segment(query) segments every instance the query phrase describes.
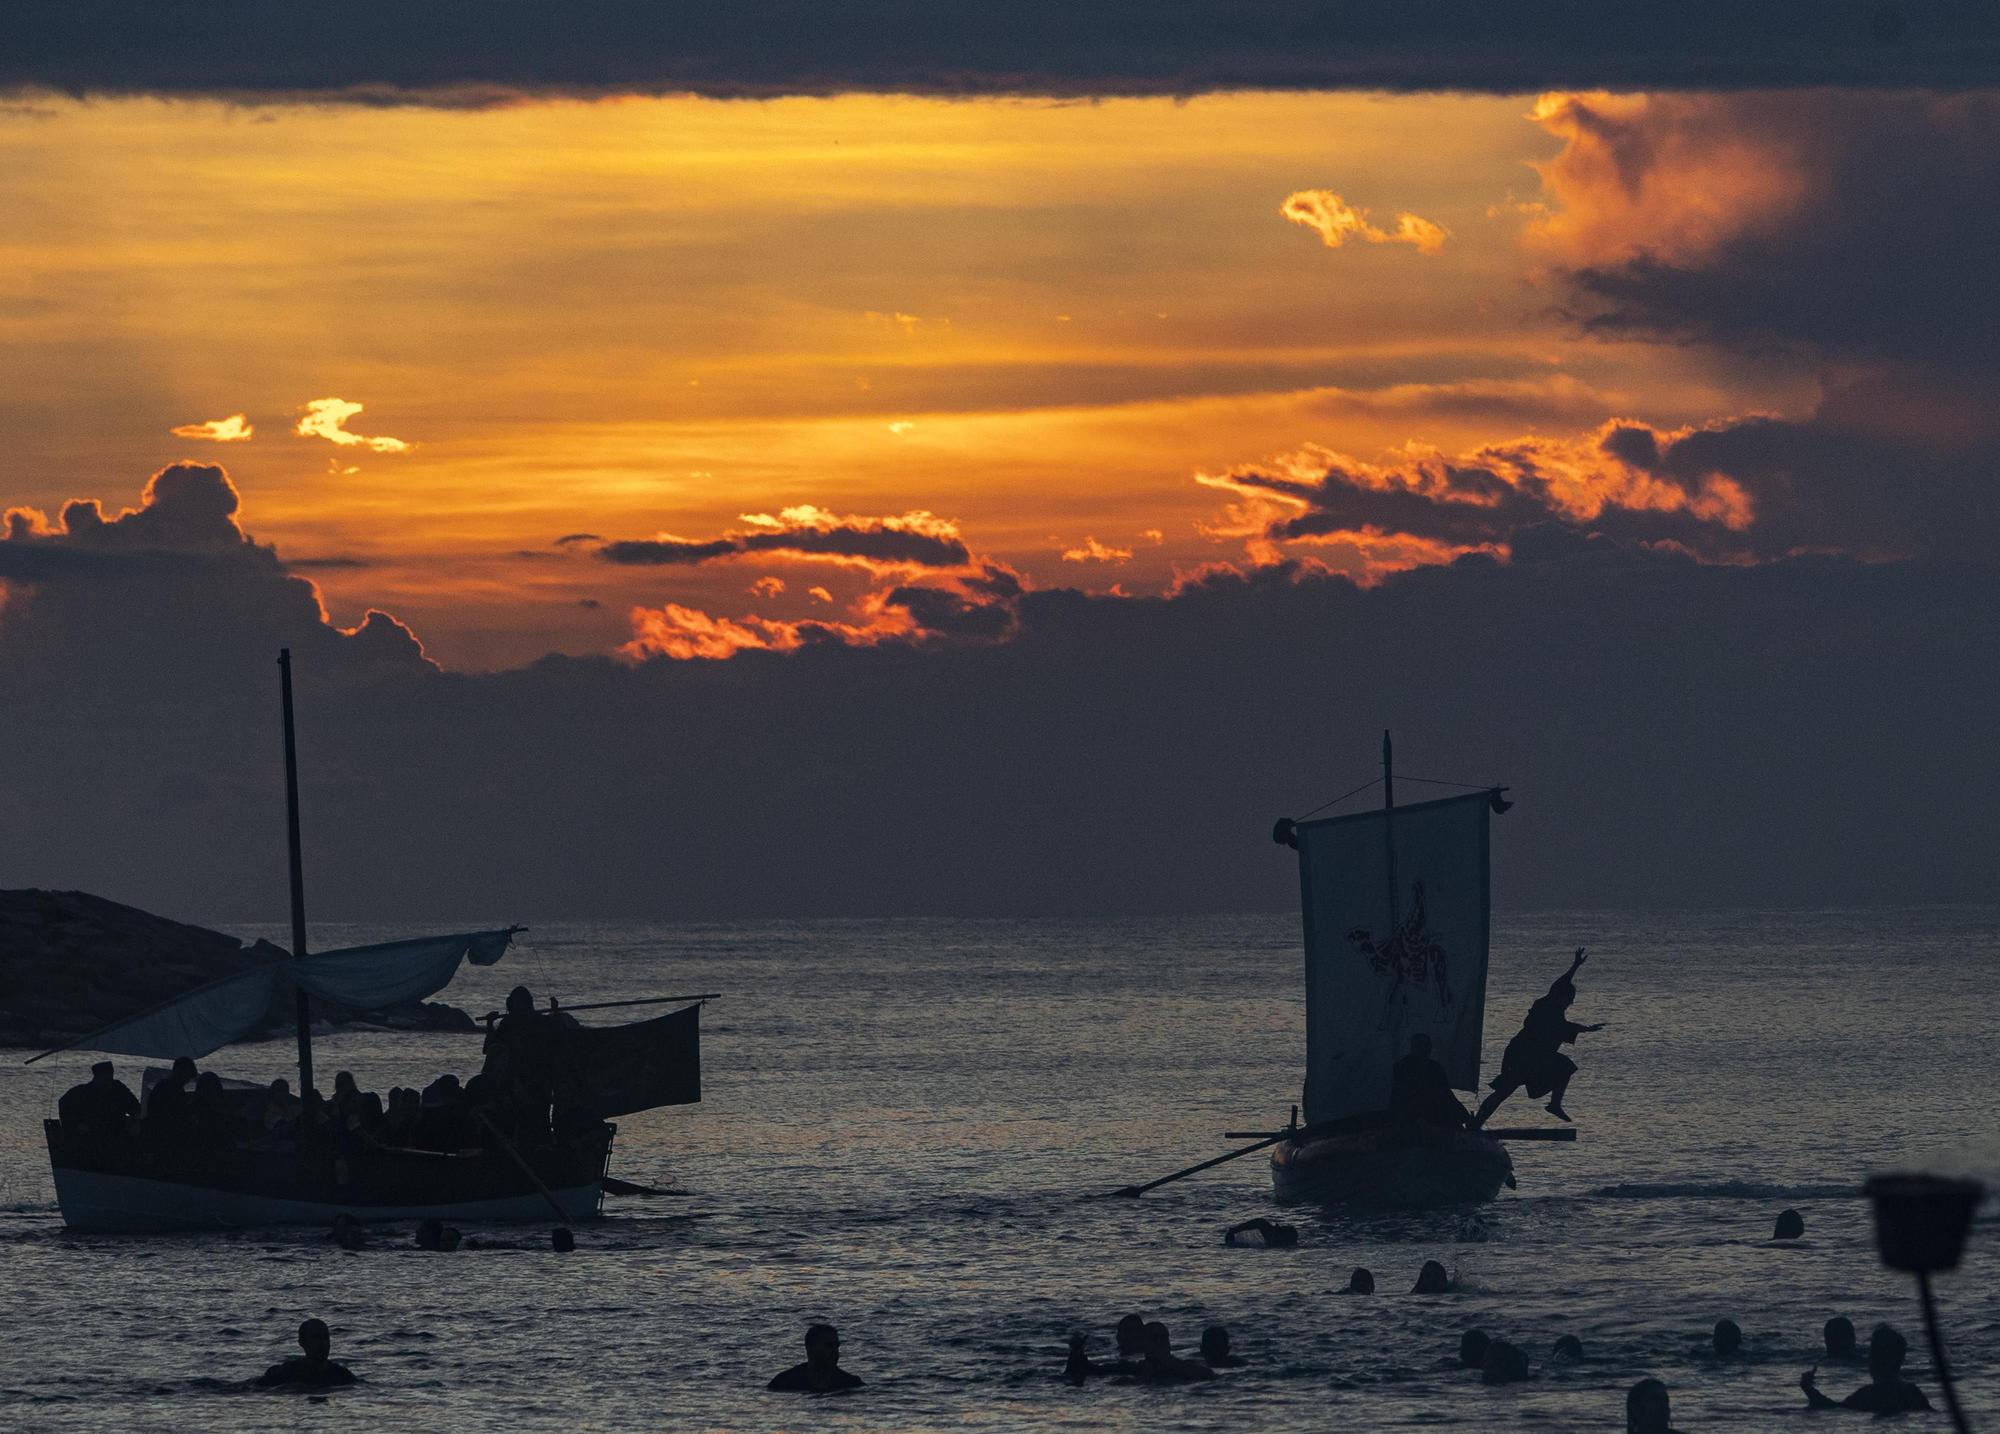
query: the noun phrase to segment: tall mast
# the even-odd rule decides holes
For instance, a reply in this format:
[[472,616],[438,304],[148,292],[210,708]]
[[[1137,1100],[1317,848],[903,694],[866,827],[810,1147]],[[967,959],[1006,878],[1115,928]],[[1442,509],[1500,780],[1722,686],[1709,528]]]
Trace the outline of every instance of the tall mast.
[[[303,960],[307,953],[304,907],[297,769],[290,649],[285,647],[280,654],[288,829],[292,952],[294,961]],[[309,999],[303,987],[296,989],[296,1017],[301,1099],[313,1089]]]
[[1396,855],[1394,843],[1392,814],[1394,808],[1392,746],[1390,732],[1385,728],[1382,743],[1383,790],[1385,819],[1384,823],[1389,906],[1392,921],[1391,934],[1400,924]]

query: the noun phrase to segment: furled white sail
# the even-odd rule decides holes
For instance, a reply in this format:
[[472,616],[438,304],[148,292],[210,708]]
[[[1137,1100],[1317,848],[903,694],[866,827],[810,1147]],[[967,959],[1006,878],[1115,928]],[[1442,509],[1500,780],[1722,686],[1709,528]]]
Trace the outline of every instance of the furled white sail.
[[482,966],[495,964],[510,944],[515,929],[506,929],[421,938],[309,954],[303,961],[280,959],[204,986],[154,1009],[105,1028],[70,1047],[161,1059],[189,1056],[197,1059],[268,1027],[274,1002],[293,986],[340,1006],[363,1011],[424,999],[449,984],[463,959]]
[[1425,1031],[1454,1086],[1469,1090],[1477,1087],[1487,969],[1489,908],[1487,792],[1420,804],[1301,823],[1296,828],[1302,884],[1308,1014],[1306,1119],[1318,1122],[1388,1109],[1392,1064],[1406,1052],[1411,1034]]

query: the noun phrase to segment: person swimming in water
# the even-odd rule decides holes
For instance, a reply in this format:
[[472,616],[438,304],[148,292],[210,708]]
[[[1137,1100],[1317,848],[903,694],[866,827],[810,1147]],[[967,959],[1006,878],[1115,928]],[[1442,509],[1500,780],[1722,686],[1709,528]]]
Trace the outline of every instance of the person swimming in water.
[[1120,1360],[1133,1362],[1134,1366],[1144,1353],[1144,1333],[1146,1322],[1141,1314],[1129,1313],[1118,1320],[1114,1331],[1115,1347]]
[[1861,1357],[1857,1343],[1857,1334],[1852,1321],[1844,1316],[1836,1316],[1827,1320],[1823,1326],[1824,1358],[1829,1361],[1841,1363],[1860,1363]]
[[1087,1337],[1082,1331],[1071,1333],[1062,1377],[1072,1385],[1080,1386],[1090,1378],[1118,1374],[1137,1374],[1137,1364],[1122,1361],[1102,1364],[1090,1360],[1087,1351]]
[[1231,1352],[1231,1338],[1228,1329],[1221,1325],[1210,1325],[1203,1330],[1199,1347],[1201,1361],[1211,1369],[1239,1368],[1245,1366],[1247,1361]]
[[1584,948],[1577,948],[1571,968],[1554,982],[1547,993],[1533,1003],[1521,1031],[1512,1038],[1505,1050],[1500,1073],[1489,1083],[1492,1091],[1471,1122],[1475,1128],[1483,1126],[1505,1100],[1523,1086],[1533,1098],[1548,1094],[1547,1110],[1566,1122],[1571,1119],[1563,1105],[1564,1094],[1578,1067],[1560,1051],[1560,1045],[1573,1043],[1579,1035],[1604,1029],[1602,1024],[1584,1025],[1570,1021],[1566,1014],[1576,995],[1574,978],[1586,960]]
[[1213,1380],[1216,1376],[1213,1370],[1198,1362],[1180,1359],[1173,1354],[1169,1329],[1163,1322],[1151,1321],[1144,1326],[1144,1351],[1137,1377],[1140,1381],[1150,1383],[1180,1383]]
[[1421,1267],[1418,1279],[1411,1293],[1424,1295],[1449,1293],[1451,1288],[1450,1278],[1442,1264],[1435,1260],[1429,1260]]
[[1656,1378],[1645,1378],[1630,1386],[1626,1401],[1627,1434],[1672,1434],[1669,1392],[1664,1383]]
[[1265,1217],[1258,1217],[1241,1222],[1225,1232],[1225,1245],[1234,1247],[1240,1244],[1270,1248],[1291,1248],[1298,1244],[1298,1232],[1295,1226],[1271,1220]]
[[1800,1378],[1800,1386],[1811,1409],[1839,1409],[1885,1415],[1932,1410],[1932,1406],[1920,1387],[1900,1377],[1908,1348],[1906,1339],[1889,1325],[1881,1324],[1872,1332],[1868,1354],[1870,1382],[1838,1401],[1820,1392],[1816,1385],[1817,1365]]
[[1485,1331],[1476,1327],[1467,1330],[1462,1334],[1458,1355],[1459,1364],[1463,1367],[1477,1369],[1482,1367],[1491,1339]]
[[1578,1337],[1572,1334],[1566,1334],[1559,1337],[1554,1343],[1551,1353],[1551,1362],[1564,1363],[1580,1363],[1584,1357],[1583,1345]]
[[829,1324],[816,1323],[808,1327],[805,1337],[806,1360],[774,1376],[765,1387],[770,1391],[827,1393],[844,1391],[864,1387],[864,1380],[839,1367],[840,1341],[837,1330]]
[[1363,1267],[1357,1267],[1351,1271],[1349,1284],[1338,1293],[1357,1295],[1372,1295],[1375,1291],[1376,1283],[1371,1271]]
[[1525,1381],[1530,1378],[1529,1360],[1525,1352],[1506,1340],[1494,1339],[1489,1342],[1481,1363],[1481,1382],[1488,1385],[1502,1385]]
[[1740,1357],[1742,1352],[1743,1334],[1739,1325],[1732,1319],[1724,1318],[1717,1321],[1713,1329],[1710,1352],[1713,1357],[1728,1359]]
[[270,1367],[256,1382],[259,1387],[326,1388],[356,1384],[356,1378],[347,1367],[330,1359],[330,1330],[319,1318],[309,1318],[300,1325],[297,1338],[303,1354],[282,1361]]

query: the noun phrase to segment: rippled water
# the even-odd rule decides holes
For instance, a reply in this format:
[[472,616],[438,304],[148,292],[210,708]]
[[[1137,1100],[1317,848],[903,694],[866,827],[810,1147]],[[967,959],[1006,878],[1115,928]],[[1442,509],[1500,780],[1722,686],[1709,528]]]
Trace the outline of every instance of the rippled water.
[[[1515,1146],[1521,1191],[1477,1211],[1374,1219],[1299,1213],[1304,1246],[1286,1253],[1222,1248],[1224,1225],[1274,1208],[1259,1155],[1133,1201],[1082,1198],[1222,1151],[1221,1131],[1280,1123],[1303,1074],[1301,982],[1295,918],[538,927],[501,967],[464,975],[450,998],[486,1010],[518,979],[573,1001],[657,993],[725,991],[705,1016],[705,1103],[623,1120],[613,1173],[688,1192],[678,1199],[613,1199],[568,1258],[544,1251],[545,1227],[501,1231],[524,1249],[424,1255],[392,1226],[364,1253],[340,1253],[312,1231],[141,1240],[67,1236],[54,1209],[38,1122],[91,1059],[78,1054],[0,1075],[0,1427],[48,1429],[766,1427],[1235,1429],[1618,1428],[1624,1387],[1645,1373],[1667,1380],[1681,1426],[1784,1428],[1826,1316],[1895,1320],[1922,1347],[1912,1290],[1875,1263],[1868,1209],[1848,1192],[1870,1171],[1903,1162],[1993,1163],[1991,1023],[2000,989],[2000,909],[1797,913],[1501,915],[1489,1003],[1488,1062],[1575,944],[1592,947],[1577,1014],[1611,1028],[1584,1041],[1571,1107],[1584,1132],[1575,1146]],[[1112,1320],[1131,1309],[1164,1319],[1190,1351],[1203,1323],[1228,1323],[1250,1367],[1191,1390],[1059,1383],[1065,1333],[1084,1327],[1104,1354]],[[1962,1270],[1939,1285],[1953,1351],[1973,1410],[2000,1419],[2000,1231],[1981,1225]],[[375,1090],[477,1065],[476,1039],[352,1034],[319,1044],[322,1075],[350,1066]],[[320,1314],[364,1384],[319,1404],[234,1387],[284,1354],[305,1315]],[[761,1391],[813,1318],[834,1320],[866,1392],[814,1403]],[[1460,1331],[1473,1323],[1521,1343],[1536,1360],[1532,1384],[1489,1390],[1451,1364]],[[230,1051],[224,1072],[260,1079],[287,1072],[288,1042]],[[1747,1359],[1718,1365],[1697,1353],[1724,1314],[1747,1330]],[[1431,1256],[1458,1272],[1459,1292],[1438,1298],[1401,1294]],[[1808,1237],[1791,1248],[1766,1243],[1776,1212],[1802,1208]],[[1375,1270],[1384,1293],[1366,1300],[1332,1296],[1356,1263]],[[1586,1362],[1550,1370],[1544,1356],[1562,1332],[1582,1338]],[[405,934],[327,926],[320,945]],[[1843,1393],[1862,1373],[1829,1368],[1822,1385]]]

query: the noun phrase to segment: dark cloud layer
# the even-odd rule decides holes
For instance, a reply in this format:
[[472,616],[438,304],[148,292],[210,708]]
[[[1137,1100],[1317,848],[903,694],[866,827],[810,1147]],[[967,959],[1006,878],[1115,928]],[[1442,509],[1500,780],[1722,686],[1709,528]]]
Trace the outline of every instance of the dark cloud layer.
[[691,566],[721,558],[772,553],[802,558],[857,559],[872,564],[956,569],[972,560],[964,543],[955,536],[935,532],[844,523],[821,527],[803,526],[777,530],[734,533],[710,540],[661,539],[608,541],[596,551],[605,561],[627,565]]
[[1527,91],[1554,87],[1727,88],[1817,84],[1963,86],[1989,83],[2000,55],[2000,18],[1984,0],[1685,0],[1681,3],[1608,4],[1566,0],[1414,0],[1334,5],[1315,0],[1186,0],[1182,3],[963,5],[921,0],[763,0],[737,5],[691,4],[681,0],[495,0],[413,6],[382,0],[340,0],[304,8],[200,0],[167,6],[140,0],[16,0],[0,9],[0,86],[77,92],[341,97],[376,102],[490,103],[523,93],[695,92],[721,96],[880,90],[928,93],[1183,94],[1231,88]]
[[[280,917],[286,889],[274,654],[285,643],[298,653],[309,897],[319,916],[431,921],[549,916],[1281,910],[1295,900],[1295,871],[1267,829],[1366,776],[1385,725],[1414,771],[1514,784],[1521,802],[1496,831],[1497,887],[1506,906],[1984,900],[2000,854],[2000,764],[1989,740],[2000,670],[1968,659],[1969,639],[2000,624],[2000,576],[1993,568],[1809,558],[1719,567],[1546,525],[1520,533],[1511,565],[1479,557],[1388,578],[1372,590],[1282,567],[1193,583],[1172,599],[1120,600],[1058,590],[1015,594],[1012,640],[937,645],[820,643],[709,662],[554,659],[483,677],[439,672],[387,617],[342,635],[264,548],[155,550],[144,568],[8,576],[0,616],[0,718],[0,864],[16,883],[88,888],[177,915],[227,922]],[[0,544],[0,553],[63,547],[47,535]]]

